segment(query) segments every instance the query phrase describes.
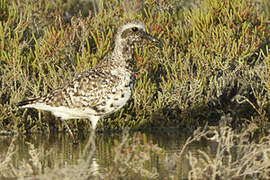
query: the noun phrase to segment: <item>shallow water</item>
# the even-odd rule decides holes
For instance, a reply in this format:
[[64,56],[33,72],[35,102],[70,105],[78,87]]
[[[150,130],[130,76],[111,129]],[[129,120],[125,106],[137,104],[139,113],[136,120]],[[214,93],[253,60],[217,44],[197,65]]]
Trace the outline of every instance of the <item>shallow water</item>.
[[[68,134],[69,133],[58,133],[47,135],[34,134],[27,136],[17,136],[14,141],[15,147],[15,154],[13,155],[12,164],[15,168],[19,168],[23,162],[26,163],[33,164],[30,154],[31,144],[37,153],[41,168],[39,170],[33,171],[33,175],[37,175],[46,173],[46,169],[60,169],[63,167],[71,167],[80,164],[81,160],[85,160],[91,151],[91,150],[95,149],[91,162],[94,169],[93,173],[94,177],[98,172],[101,176],[106,173],[110,175],[120,173],[116,170],[123,168],[123,164],[119,166],[119,161],[125,161],[125,152],[130,161],[141,161],[140,157],[136,159],[136,154],[140,151],[147,151],[146,154],[151,158],[143,162],[143,168],[150,172],[156,172],[155,179],[172,179],[170,178],[185,179],[188,177],[189,163],[185,157],[188,152],[196,153],[198,149],[208,151],[210,144],[204,141],[195,142],[188,146],[181,159],[177,159],[176,157],[180,152],[186,140],[192,133],[190,132],[186,132],[180,129],[168,129],[166,130],[156,130],[129,132],[129,136],[125,136],[123,132],[114,133],[106,132],[100,132],[95,134],[95,146],[88,147],[87,143],[89,142],[90,133],[79,135],[79,145],[73,145],[72,140]],[[8,148],[10,145],[13,137],[0,136],[0,156],[3,160],[3,155],[7,154]],[[142,171],[135,171],[130,167],[126,170],[134,172],[123,172],[129,174],[129,178],[138,175]],[[128,137],[129,140],[125,142],[125,146],[119,147],[124,137]],[[120,154],[121,158],[116,161],[115,156]],[[149,177],[145,176],[141,179],[148,179]],[[130,157],[131,153],[134,157],[130,158]],[[154,148],[157,147],[157,148],[159,152]]]

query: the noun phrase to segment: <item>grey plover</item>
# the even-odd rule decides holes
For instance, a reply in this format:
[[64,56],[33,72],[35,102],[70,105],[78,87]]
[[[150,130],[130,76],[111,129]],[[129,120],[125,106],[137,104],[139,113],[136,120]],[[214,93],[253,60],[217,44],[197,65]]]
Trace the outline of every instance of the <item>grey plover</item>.
[[119,28],[116,35],[114,51],[103,59],[100,60],[100,64],[94,68],[83,72],[74,77],[74,79],[61,87],[44,96],[20,102],[18,105],[21,108],[32,108],[49,111],[54,115],[61,118],[72,136],[74,136],[64,120],[73,119],[88,118],[91,122],[93,130],[94,130],[99,119],[116,111],[123,107],[127,102],[131,96],[134,82],[134,62],[133,58],[134,48],[134,43],[141,42],[144,40],[148,40],[160,44],[160,40],[156,39],[146,32],[145,25],[139,21],[133,20],[128,22]]

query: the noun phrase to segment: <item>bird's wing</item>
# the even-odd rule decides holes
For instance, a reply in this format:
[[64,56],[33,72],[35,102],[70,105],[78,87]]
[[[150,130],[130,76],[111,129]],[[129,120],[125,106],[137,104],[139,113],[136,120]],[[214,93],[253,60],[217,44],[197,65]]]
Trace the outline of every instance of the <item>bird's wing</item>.
[[119,82],[119,77],[112,75],[109,70],[94,69],[92,70],[83,72],[78,75],[71,81],[63,87],[55,90],[50,93],[42,98],[44,102],[48,105],[55,106],[67,106],[71,108],[89,107],[93,107],[107,100],[107,94],[114,90],[117,85],[118,80]]

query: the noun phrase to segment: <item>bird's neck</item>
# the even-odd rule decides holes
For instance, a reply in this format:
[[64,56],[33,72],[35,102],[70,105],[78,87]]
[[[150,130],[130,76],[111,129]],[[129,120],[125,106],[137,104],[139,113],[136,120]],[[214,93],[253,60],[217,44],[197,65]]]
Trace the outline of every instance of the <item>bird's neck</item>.
[[131,44],[125,41],[121,41],[123,42],[116,43],[116,45],[114,49],[113,54],[114,59],[113,59],[119,66],[133,71],[134,65],[133,55],[134,53],[134,45]]

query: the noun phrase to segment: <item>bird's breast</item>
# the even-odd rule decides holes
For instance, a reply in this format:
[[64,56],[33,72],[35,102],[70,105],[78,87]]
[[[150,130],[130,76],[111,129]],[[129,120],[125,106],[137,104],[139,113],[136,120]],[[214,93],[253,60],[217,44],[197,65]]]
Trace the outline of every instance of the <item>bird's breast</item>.
[[114,76],[114,81],[111,81],[111,85],[109,85],[102,91],[101,92],[100,99],[98,99],[99,102],[93,107],[92,108],[96,111],[96,115],[105,116],[108,114],[112,113],[119,110],[120,109],[127,103],[131,96],[133,91],[133,86],[134,82],[133,73],[130,71],[124,70],[121,68],[116,68],[111,71],[110,74]]

